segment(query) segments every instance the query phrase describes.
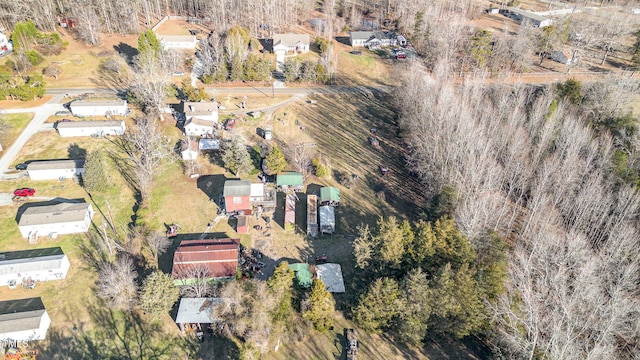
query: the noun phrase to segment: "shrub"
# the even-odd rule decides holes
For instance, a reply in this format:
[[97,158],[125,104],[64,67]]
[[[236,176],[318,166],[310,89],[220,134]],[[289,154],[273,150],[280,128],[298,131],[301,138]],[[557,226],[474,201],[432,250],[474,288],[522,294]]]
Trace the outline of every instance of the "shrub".
[[30,50],[26,52],[24,52],[32,66],[36,66],[42,63],[44,60],[43,56],[35,50]]

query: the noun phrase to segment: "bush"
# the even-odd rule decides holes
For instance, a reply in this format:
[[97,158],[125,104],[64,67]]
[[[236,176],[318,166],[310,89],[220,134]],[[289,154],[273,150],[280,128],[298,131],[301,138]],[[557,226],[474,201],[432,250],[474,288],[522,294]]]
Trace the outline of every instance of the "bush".
[[44,60],[43,56],[35,50],[30,50],[26,52],[24,52],[32,66],[36,66],[42,63]]
[[323,164],[322,163],[319,158],[315,158],[314,160],[313,158],[312,164],[315,170],[315,175],[320,178],[325,178],[329,176],[330,174],[329,168]]

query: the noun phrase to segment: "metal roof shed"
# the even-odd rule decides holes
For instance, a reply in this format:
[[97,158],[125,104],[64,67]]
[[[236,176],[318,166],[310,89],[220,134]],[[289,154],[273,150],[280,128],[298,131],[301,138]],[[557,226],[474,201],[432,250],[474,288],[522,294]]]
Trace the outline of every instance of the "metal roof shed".
[[340,192],[338,188],[332,187],[324,187],[320,189],[320,205],[324,205],[337,206],[340,204]]
[[320,206],[319,208],[320,228],[320,232],[323,233],[332,234],[335,230],[336,223],[335,222],[335,209],[330,206]]
[[295,272],[297,284],[302,287],[306,288],[310,287],[312,283],[311,279],[311,275],[308,264],[304,263],[289,264],[289,268]]
[[184,332],[184,324],[209,324],[218,320],[213,317],[213,307],[223,301],[219,298],[181,298],[175,321]]
[[321,279],[325,284],[329,292],[334,293],[345,293],[345,286],[340,264],[334,263],[328,263],[326,264],[322,264],[316,265],[317,278]]
[[304,180],[302,174],[297,172],[285,172],[277,175],[276,183],[278,187],[282,186],[301,187],[303,186]]

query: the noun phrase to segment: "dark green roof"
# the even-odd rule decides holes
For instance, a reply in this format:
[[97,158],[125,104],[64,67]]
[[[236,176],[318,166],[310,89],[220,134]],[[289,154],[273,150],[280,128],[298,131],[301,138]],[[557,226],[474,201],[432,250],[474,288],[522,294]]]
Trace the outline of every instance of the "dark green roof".
[[340,190],[334,187],[324,187],[320,189],[320,202],[331,201],[340,202]]
[[312,283],[311,277],[311,273],[310,273],[308,264],[304,263],[297,263],[295,264],[290,264],[289,267],[291,269],[295,272],[297,282],[299,286],[306,287],[310,287]]
[[302,174],[297,172],[285,172],[277,175],[277,179],[276,182],[277,186],[302,186],[304,182]]

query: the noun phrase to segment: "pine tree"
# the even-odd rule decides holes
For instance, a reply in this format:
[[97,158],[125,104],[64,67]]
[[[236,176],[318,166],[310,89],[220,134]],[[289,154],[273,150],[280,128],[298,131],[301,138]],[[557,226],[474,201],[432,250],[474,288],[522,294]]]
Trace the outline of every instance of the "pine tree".
[[396,280],[389,278],[382,278],[373,282],[366,293],[362,295],[358,304],[354,311],[354,319],[359,326],[365,330],[374,333],[379,333],[389,327],[393,318],[399,313],[400,308],[404,307],[399,286]]
[[326,286],[321,279],[314,279],[313,282],[310,296],[308,302],[308,309],[303,314],[304,319],[312,322],[315,329],[321,332],[328,330],[333,325],[333,319],[332,315],[335,310],[335,301],[330,292],[326,290]]
[[158,317],[169,312],[179,297],[179,289],[175,286],[171,276],[160,271],[155,271],[144,280],[140,295],[140,303],[142,310],[154,317]]
[[266,166],[265,172],[270,175],[276,174],[281,172],[286,169],[288,165],[283,152],[277,147],[273,146],[268,154],[265,159],[265,168]]
[[231,140],[231,142],[223,152],[222,159],[226,168],[237,176],[250,172],[252,167],[251,157],[241,137],[237,136]]
[[420,344],[425,336],[428,328],[428,323],[431,313],[431,292],[425,274],[419,267],[409,272],[403,280],[401,286],[404,299],[404,306],[400,309],[400,313],[395,322],[395,332],[398,339],[402,341],[414,344]]
[[89,194],[103,192],[113,186],[113,184],[107,170],[106,160],[104,157],[104,152],[96,151],[92,151],[86,157],[84,165],[84,172],[82,176],[82,183]]
[[398,268],[399,267],[405,251],[405,238],[406,234],[404,230],[404,225],[399,223],[395,217],[391,216],[387,220],[381,219],[378,222],[379,231],[377,237],[377,242],[380,246],[380,255],[382,260],[388,263],[388,265],[394,268]]
[[161,51],[161,46],[160,42],[152,28],[140,33],[138,40],[138,50],[139,54],[147,53],[148,52],[152,52],[156,58]]

